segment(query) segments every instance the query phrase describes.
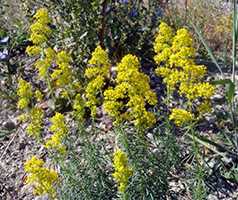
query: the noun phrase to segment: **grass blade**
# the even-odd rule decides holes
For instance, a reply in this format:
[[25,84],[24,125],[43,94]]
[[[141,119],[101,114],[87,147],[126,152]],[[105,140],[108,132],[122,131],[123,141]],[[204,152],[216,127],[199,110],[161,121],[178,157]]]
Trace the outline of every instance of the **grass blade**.
[[224,77],[224,75],[221,69],[221,68],[212,52],[212,51],[207,44],[207,43],[203,37],[203,36],[199,28],[192,23],[192,25],[195,31],[199,38],[199,39],[202,43],[206,49],[213,62],[216,66],[220,73],[222,77],[223,79]]

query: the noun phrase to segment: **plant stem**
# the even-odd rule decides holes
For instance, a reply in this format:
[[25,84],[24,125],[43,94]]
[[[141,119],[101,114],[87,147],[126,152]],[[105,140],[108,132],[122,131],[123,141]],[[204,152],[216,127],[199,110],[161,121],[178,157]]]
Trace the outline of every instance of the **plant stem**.
[[50,94],[50,95],[52,98],[55,104],[56,100],[54,96],[52,87],[50,81],[49,75],[47,75],[46,80],[47,84]]
[[235,85],[235,76],[236,62],[236,58],[237,56],[236,51],[237,35],[237,9],[236,0],[233,0],[233,24],[232,41],[233,41],[232,44],[232,54],[233,52],[232,61],[232,80]]
[[[237,5],[236,0],[233,0],[233,23],[232,40],[232,72],[231,79],[234,85],[235,88],[236,86],[236,61],[237,55],[236,51],[237,35]],[[235,104],[234,99],[233,97],[231,104],[230,102],[230,107],[233,124],[234,128],[236,127],[236,123],[235,108]]]
[[192,23],[191,24],[193,27],[195,31],[199,38],[199,39],[202,43],[206,49],[213,62],[219,71],[221,75],[222,79],[224,79],[224,75],[222,70],[221,69],[221,68],[212,52],[204,38],[199,28]]

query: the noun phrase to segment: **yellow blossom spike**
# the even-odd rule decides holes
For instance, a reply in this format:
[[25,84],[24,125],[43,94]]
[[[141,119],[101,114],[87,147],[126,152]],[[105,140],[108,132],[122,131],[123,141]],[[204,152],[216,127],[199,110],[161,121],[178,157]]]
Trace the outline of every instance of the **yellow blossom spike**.
[[36,14],[32,17],[43,24],[47,24],[51,22],[48,12],[49,11],[45,8],[41,8],[39,9],[38,9],[36,13]]
[[105,82],[110,73],[110,66],[111,66],[107,52],[100,47],[102,46],[97,46],[95,50],[93,51],[92,56],[88,63],[88,66],[85,72],[85,77],[89,79],[89,81],[86,87],[86,105],[91,111],[91,115],[92,117],[96,117],[97,110],[97,106],[101,104],[100,99],[99,101],[98,95],[103,92],[103,88],[105,84]]
[[34,107],[36,108],[32,108],[29,114],[28,120],[31,122],[27,125],[26,131],[30,136],[34,136],[35,138],[39,138],[43,127],[43,121],[44,113],[42,109],[40,108]]
[[19,98],[18,103],[18,108],[23,109],[28,107],[30,103],[31,99],[33,95],[32,91],[32,87],[31,84],[26,81],[22,79],[20,79],[18,83],[18,85],[17,94]]
[[68,129],[65,120],[64,116],[60,113],[56,113],[50,120],[52,124],[51,125],[49,130],[53,133],[53,134],[50,139],[47,140],[45,144],[45,146],[46,148],[55,150],[60,153],[63,154],[65,154],[66,149],[63,143],[62,143],[64,138],[65,138],[68,132]]
[[125,192],[129,182],[129,178],[133,175],[133,171],[131,167],[129,167],[127,155],[120,149],[118,149],[114,152],[113,159],[113,166],[115,170],[113,174],[112,175],[117,183],[118,184],[118,188],[119,192],[123,193]]

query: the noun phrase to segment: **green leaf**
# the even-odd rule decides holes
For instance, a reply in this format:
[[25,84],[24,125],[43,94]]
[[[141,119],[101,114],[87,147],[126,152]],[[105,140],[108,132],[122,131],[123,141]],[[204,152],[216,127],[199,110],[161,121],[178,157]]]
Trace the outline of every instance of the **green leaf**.
[[222,70],[220,66],[217,61],[217,60],[214,55],[211,49],[208,45],[203,36],[199,27],[198,27],[192,23],[192,25],[195,31],[198,36],[199,40],[201,41],[208,53],[213,62],[219,71],[222,77],[224,77],[223,71]]
[[4,139],[4,138],[12,133],[13,132],[1,129],[0,132],[0,139]]

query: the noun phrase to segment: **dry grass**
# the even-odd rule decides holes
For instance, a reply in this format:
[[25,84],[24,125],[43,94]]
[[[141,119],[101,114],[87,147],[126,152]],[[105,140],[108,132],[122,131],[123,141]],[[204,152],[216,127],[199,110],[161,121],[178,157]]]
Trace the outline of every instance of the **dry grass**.
[[186,26],[192,23],[197,25],[202,31],[212,50],[218,53],[223,52],[224,48],[231,49],[232,35],[231,37],[232,29],[232,16],[231,5],[228,3],[223,3],[226,1],[218,0],[171,0],[167,7],[165,15],[168,22],[173,26],[177,28],[182,26]]

